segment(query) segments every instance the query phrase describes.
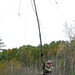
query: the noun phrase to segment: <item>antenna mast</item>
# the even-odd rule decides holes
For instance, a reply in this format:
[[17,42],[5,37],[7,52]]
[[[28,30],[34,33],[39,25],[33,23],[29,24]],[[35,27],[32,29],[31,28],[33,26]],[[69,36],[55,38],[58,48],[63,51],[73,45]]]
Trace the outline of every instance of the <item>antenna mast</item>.
[[43,61],[43,57],[42,48],[42,44],[41,33],[40,26],[40,22],[38,16],[36,5],[35,0],[33,0],[35,11],[36,16],[38,25],[39,35],[40,42],[41,54],[41,63]]

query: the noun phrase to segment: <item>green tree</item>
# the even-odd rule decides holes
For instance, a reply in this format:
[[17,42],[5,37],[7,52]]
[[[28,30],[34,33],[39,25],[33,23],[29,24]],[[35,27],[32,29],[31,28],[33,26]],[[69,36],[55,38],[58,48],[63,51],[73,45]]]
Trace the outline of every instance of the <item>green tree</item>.
[[4,50],[1,48],[5,46],[4,42],[2,42],[1,36],[0,38],[0,50]]

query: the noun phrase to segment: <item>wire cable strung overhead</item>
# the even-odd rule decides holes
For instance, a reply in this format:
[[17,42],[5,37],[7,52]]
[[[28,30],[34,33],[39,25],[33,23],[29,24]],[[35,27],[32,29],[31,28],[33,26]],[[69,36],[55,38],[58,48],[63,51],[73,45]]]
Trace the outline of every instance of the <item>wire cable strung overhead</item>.
[[33,2],[33,0],[31,0],[32,9],[33,9],[35,13],[35,9],[33,5],[34,5]]
[[12,4],[11,4],[3,16],[0,20],[1,23],[7,15],[8,13],[11,9],[14,4],[15,4],[16,0],[13,0]]
[[[49,2],[59,14],[66,20],[67,20],[65,16],[54,6],[50,0],[48,0]],[[55,2],[56,4],[56,1],[54,0]]]
[[[49,2],[59,14],[71,25],[72,25],[62,13],[54,6],[50,0],[48,0]],[[58,3],[58,2],[54,0],[57,5]]]
[[57,5],[59,3],[55,0],[54,0]]
[[20,0],[19,5],[19,10],[18,14],[20,17],[21,12],[20,14],[21,6],[21,0]]
[[26,41],[26,39],[27,27],[28,21],[27,23],[28,19],[28,8],[29,10],[28,5],[28,0],[27,0],[26,5],[27,3],[26,8],[26,17],[25,15],[26,20],[24,32],[24,45]]

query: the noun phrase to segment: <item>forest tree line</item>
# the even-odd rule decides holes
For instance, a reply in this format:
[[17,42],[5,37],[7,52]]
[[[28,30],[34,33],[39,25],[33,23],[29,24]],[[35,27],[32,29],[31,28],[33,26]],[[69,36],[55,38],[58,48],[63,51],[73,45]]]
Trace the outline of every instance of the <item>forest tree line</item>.
[[[38,75],[38,71],[40,74],[41,66],[41,55],[40,57],[41,53],[40,46],[22,45],[24,46],[20,46],[19,48],[14,48],[6,50],[4,50],[1,52],[0,53],[0,75],[36,75],[34,74]],[[55,75],[75,75],[75,40],[71,40],[70,42],[66,41],[53,41],[49,44],[44,44],[42,47],[42,51],[44,55],[44,59],[43,57],[44,61],[50,60],[49,59],[53,61],[54,70],[53,73]]]

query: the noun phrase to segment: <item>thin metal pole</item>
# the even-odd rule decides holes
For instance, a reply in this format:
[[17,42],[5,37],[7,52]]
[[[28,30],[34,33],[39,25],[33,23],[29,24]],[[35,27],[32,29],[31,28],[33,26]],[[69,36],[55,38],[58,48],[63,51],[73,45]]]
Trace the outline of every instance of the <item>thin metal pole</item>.
[[43,58],[42,45],[42,40],[41,35],[40,24],[37,11],[35,0],[33,0],[35,11],[36,16],[38,25],[39,35],[40,43],[41,55],[41,61],[42,67],[43,75],[45,75],[45,71],[44,70],[45,66],[45,62],[44,62]]
[[35,11],[36,16],[38,25],[39,35],[40,42],[41,54],[41,61],[43,61],[42,55],[43,57],[42,50],[42,41],[40,28],[40,24],[37,11],[35,0],[33,0]]

